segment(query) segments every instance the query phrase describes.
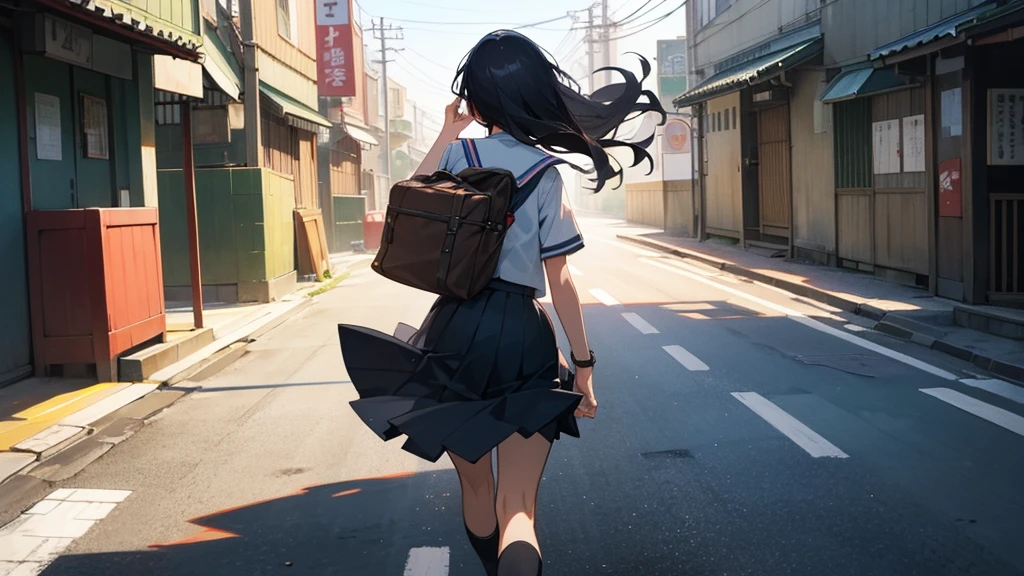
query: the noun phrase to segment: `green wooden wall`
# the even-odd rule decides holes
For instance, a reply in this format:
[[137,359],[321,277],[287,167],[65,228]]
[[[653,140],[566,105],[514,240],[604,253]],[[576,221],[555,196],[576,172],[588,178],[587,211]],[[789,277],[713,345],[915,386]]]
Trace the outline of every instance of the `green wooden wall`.
[[0,318],[4,319],[0,327],[0,384],[4,374],[28,366],[30,362],[30,328],[25,245],[18,138],[16,95],[14,79],[13,39],[7,31],[0,27],[0,247],[0,268],[6,277],[0,284]]
[[[291,181],[266,169],[244,168],[220,168],[196,170],[196,199],[200,249],[200,261],[204,285],[233,284],[240,282],[270,280],[294,270],[294,228],[293,224],[294,194],[290,186]],[[184,203],[184,184],[181,170],[159,170],[158,175],[162,254],[165,286],[189,286],[190,282]]]
[[[138,56],[132,80],[112,77],[40,56],[25,55],[25,90],[29,122],[29,156],[33,209],[60,209],[115,206],[118,201],[118,189],[129,188],[133,207],[143,205],[143,171],[141,146],[147,130],[151,131],[153,114],[144,112],[139,99],[147,93],[152,94],[152,69],[150,57]],[[112,125],[109,135],[109,159],[86,158],[83,151],[81,98],[83,94],[100,98],[107,103],[107,113]],[[60,99],[61,142],[62,148],[61,160],[40,160],[36,153],[35,99],[37,93],[53,96]]]

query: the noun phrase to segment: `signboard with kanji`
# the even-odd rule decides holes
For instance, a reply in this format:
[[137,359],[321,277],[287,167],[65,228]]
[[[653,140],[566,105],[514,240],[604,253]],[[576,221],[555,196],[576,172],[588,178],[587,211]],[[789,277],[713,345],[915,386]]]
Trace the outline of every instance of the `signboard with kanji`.
[[353,50],[353,33],[350,19],[351,11],[350,0],[316,0],[316,24],[318,48],[318,91],[320,96],[341,97],[351,97],[356,95],[357,84]]

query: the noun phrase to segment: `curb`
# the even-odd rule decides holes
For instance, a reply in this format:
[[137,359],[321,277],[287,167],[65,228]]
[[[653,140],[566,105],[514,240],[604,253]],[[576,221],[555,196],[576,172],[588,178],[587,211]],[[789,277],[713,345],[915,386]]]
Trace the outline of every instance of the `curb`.
[[[19,443],[20,449],[9,454],[35,456],[33,460],[25,462],[16,469],[8,469],[0,481],[6,497],[9,491],[14,500],[36,494],[40,483],[58,482],[76,474],[116,445],[141,429],[149,418],[167,408],[198,387],[174,387],[179,383],[189,380],[199,381],[209,378],[226,368],[248,353],[248,345],[313,305],[317,299],[307,297],[314,287],[291,293],[281,301],[292,301],[296,304],[282,311],[247,334],[241,334],[224,343],[222,347],[171,375],[156,380],[134,383],[156,385],[153,390],[105,414],[95,414],[95,420],[84,425],[67,426],[55,425]],[[18,507],[0,497],[0,525],[4,524],[2,517]],[[116,428],[113,441],[100,434],[109,427]],[[341,267],[342,273],[350,269],[358,260]],[[125,421],[141,421],[137,426]]]
[[875,330],[943,353],[971,363],[980,368],[1024,386],[1024,367],[1003,362],[933,336],[933,330],[928,326],[892,313],[866,302],[857,302],[808,285],[781,279],[698,252],[637,235],[618,234],[616,238],[685,259],[691,259],[732,274],[748,278],[786,291],[875,321]]

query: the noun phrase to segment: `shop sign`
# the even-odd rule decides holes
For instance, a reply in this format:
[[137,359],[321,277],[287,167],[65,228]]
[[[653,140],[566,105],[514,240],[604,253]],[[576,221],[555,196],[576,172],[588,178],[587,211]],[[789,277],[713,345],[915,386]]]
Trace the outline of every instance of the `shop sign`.
[[356,97],[356,72],[354,68],[353,35],[350,18],[350,0],[316,0],[318,91],[320,96],[333,97]]
[[93,45],[92,32],[88,29],[46,15],[44,19],[44,50],[47,57],[57,59],[88,68],[92,67]]
[[962,217],[962,200],[961,158],[954,158],[940,163],[939,168],[939,216],[944,217]]

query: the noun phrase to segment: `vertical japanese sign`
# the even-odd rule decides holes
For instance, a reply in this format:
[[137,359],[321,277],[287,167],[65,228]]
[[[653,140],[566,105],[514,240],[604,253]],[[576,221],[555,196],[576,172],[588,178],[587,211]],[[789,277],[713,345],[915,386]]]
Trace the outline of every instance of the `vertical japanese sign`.
[[1024,165],[1024,90],[1018,89],[994,89],[989,91],[989,165]]
[[318,49],[318,90],[320,96],[343,97],[356,96],[356,70],[354,69],[353,36],[350,18],[350,0],[316,0],[316,22]]
[[672,109],[671,101],[687,91],[687,43],[686,38],[669,40],[657,40],[657,47],[658,59],[657,68],[659,91],[659,98],[666,109]]

